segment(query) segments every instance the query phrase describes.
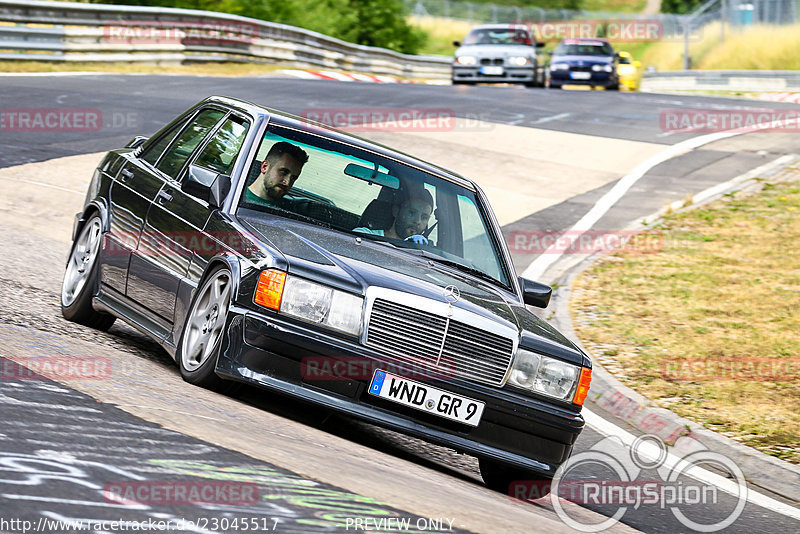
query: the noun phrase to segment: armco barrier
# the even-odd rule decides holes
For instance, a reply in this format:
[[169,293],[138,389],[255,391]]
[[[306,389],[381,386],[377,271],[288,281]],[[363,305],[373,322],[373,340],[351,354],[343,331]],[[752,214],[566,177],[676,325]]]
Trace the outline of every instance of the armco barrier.
[[719,71],[688,70],[657,73],[647,73],[643,76],[641,90],[649,92],[692,91],[773,92],[790,91],[800,91],[800,71],[767,71],[745,70]]
[[432,78],[449,78],[451,58],[439,56],[417,56],[398,53],[390,50],[353,44],[305,29],[233,15],[197,10],[59,2],[39,0],[0,0],[0,58],[106,62],[110,61],[175,63],[198,61],[228,61],[273,63],[352,70],[375,74]]

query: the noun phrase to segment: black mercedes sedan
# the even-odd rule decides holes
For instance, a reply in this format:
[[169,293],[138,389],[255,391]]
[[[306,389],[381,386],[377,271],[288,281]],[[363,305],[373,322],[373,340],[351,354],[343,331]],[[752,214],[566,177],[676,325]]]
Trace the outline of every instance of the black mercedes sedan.
[[514,480],[549,480],[568,457],[584,423],[580,411],[589,389],[592,361],[577,347],[525,306],[547,307],[551,288],[516,276],[500,229],[482,190],[466,178],[389,149],[300,118],[232,98],[208,97],[149,138],[139,137],[104,157],[91,179],[84,207],[76,216],[60,301],[64,318],[105,330],[119,317],[160,343],[174,358],[186,382],[226,392],[243,382],[477,456],[486,485],[505,491]]

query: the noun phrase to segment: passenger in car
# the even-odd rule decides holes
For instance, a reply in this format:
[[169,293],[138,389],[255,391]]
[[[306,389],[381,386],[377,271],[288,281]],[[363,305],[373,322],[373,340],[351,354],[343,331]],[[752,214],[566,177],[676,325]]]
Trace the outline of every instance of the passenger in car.
[[308,161],[308,154],[299,147],[286,142],[282,141],[273,145],[261,165],[260,174],[256,179],[247,189],[245,193],[245,201],[258,205],[271,206],[279,205],[284,196],[291,188],[301,173],[303,165]]
[[414,191],[404,191],[399,195],[400,202],[395,202],[392,206],[392,213],[394,220],[390,228],[386,229],[372,229],[365,227],[356,228],[352,231],[368,234],[382,236],[396,239],[413,241],[418,244],[428,244],[428,240],[423,234],[428,226],[428,222],[433,211],[434,205],[432,195],[425,188]]

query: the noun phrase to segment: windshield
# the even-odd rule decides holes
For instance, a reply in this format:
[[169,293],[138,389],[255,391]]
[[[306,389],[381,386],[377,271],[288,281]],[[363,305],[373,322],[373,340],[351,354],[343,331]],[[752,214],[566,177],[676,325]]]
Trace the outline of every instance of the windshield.
[[561,43],[557,48],[554,55],[570,55],[593,56],[609,56],[613,55],[613,50],[609,43],[602,42],[584,42],[586,43],[573,44]]
[[464,45],[479,45],[483,44],[502,45],[532,45],[529,34],[526,29],[498,28],[496,29],[477,29],[470,32],[464,40]]
[[296,130],[269,125],[248,175],[237,213],[251,217],[260,213],[276,213],[316,224],[364,238],[385,242],[418,255],[418,250],[430,252],[424,256],[479,271],[509,288],[509,274],[498,248],[499,238],[490,228],[484,207],[474,191],[397,161],[354,147]]

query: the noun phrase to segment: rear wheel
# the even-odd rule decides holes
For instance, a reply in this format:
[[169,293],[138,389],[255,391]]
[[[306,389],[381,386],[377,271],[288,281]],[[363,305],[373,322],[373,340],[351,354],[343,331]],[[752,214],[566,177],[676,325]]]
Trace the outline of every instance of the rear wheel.
[[549,494],[552,477],[528,471],[518,469],[484,458],[479,458],[480,471],[485,484],[489,488],[514,498],[527,501],[541,498]]
[[230,269],[220,266],[212,270],[201,284],[194,297],[185,321],[178,348],[177,357],[182,377],[188,382],[206,388],[229,393],[237,389],[239,384],[221,379],[215,372],[216,361],[221,347],[223,335],[232,297],[232,275]]
[[98,216],[93,216],[84,226],[73,244],[68,261],[62,285],[61,298],[61,310],[64,318],[77,323],[101,330],[108,330],[115,320],[114,316],[96,311],[92,306],[92,300],[98,285],[98,259],[102,237],[102,219]]

